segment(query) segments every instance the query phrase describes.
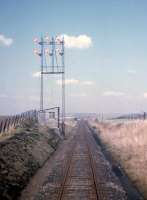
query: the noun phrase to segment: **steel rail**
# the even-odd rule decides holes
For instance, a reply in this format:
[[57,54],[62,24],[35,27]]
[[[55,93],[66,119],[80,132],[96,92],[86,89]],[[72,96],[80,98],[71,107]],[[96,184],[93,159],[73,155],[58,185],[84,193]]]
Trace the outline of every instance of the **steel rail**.
[[97,200],[101,200],[105,199],[103,191],[101,188],[101,187],[97,180],[96,171],[96,167],[95,167],[93,155],[91,150],[88,137],[88,133],[84,133],[87,135],[85,135],[85,139],[87,144],[88,153],[91,165],[91,167],[93,178],[95,189],[97,197]]
[[58,194],[57,200],[62,200],[63,194],[64,196],[65,184],[66,183],[68,176],[69,178],[70,167],[71,169],[71,163],[74,151],[75,148],[74,148],[76,144],[76,141],[74,141],[73,146],[72,144],[71,150],[68,155],[68,158],[66,164],[67,162],[64,174],[63,180],[61,184],[61,187]]
[[[91,143],[90,145],[89,139],[88,132],[84,133],[82,133],[84,137],[82,138],[84,138],[87,149],[87,156],[89,163],[89,168],[92,174],[91,180],[93,184],[93,188],[95,192],[96,198],[96,200],[104,200],[105,198],[105,196],[102,190],[100,185],[97,181],[96,172],[96,168],[94,162],[94,160],[91,148],[90,147]],[[64,174],[63,181],[59,190],[59,191],[58,195],[57,200],[62,200],[64,199],[64,195],[66,183],[68,179],[70,176],[70,170],[72,167],[72,162],[74,152],[74,148],[76,144],[76,142],[74,142],[71,149],[72,149],[68,156],[68,159],[66,167]],[[76,139],[78,139],[77,137]]]

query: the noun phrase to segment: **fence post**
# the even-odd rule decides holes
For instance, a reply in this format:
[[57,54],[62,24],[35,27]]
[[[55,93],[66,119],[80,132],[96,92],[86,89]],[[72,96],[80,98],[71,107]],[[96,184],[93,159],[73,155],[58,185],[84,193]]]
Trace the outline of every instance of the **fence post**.
[[4,122],[3,128],[3,132],[7,131],[6,130],[7,124],[7,118]]
[[1,121],[0,126],[0,133],[2,133],[3,121]]
[[58,117],[57,121],[58,119],[58,128],[60,128],[60,108],[58,107],[57,111],[58,109],[57,113],[58,112],[57,116],[58,114],[57,118]]
[[146,117],[146,112],[144,112],[143,114],[143,118],[145,121]]
[[36,124],[38,121],[38,113],[35,109],[34,114]]
[[6,130],[9,131],[10,125],[10,118],[8,118],[7,121]]

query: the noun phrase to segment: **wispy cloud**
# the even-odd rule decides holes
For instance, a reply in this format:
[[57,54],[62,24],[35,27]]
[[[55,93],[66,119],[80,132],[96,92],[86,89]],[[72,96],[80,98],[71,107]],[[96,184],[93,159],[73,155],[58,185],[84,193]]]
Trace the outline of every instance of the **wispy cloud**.
[[41,72],[39,70],[38,72],[34,72],[32,75],[33,77],[37,78],[41,76]]
[[[80,83],[80,81],[76,79],[66,79],[65,82],[66,85],[76,85]],[[62,79],[61,81],[60,79],[56,81],[57,85],[61,85],[62,83]]]
[[137,73],[136,70],[132,69],[129,69],[128,72],[128,74],[133,75],[135,75]]
[[83,49],[88,48],[92,45],[92,41],[91,37],[90,37],[85,34],[77,36],[72,36],[65,34],[63,34],[58,37],[64,37],[65,43],[65,47],[68,48],[76,48]]
[[[76,79],[72,78],[70,79],[66,79],[65,82],[66,85],[83,85],[90,86],[94,84],[94,82],[92,81],[83,81]],[[62,83],[62,79],[61,81],[60,79],[56,81],[57,86],[58,85],[61,85]]]
[[3,46],[8,46],[12,45],[13,41],[13,39],[12,38],[8,38],[5,36],[1,34],[0,35],[0,44],[5,45]]
[[87,94],[85,93],[80,93],[78,94],[72,94],[69,96],[74,97],[87,97]]
[[80,83],[83,85],[88,85],[86,86],[90,85],[88,86],[94,85],[94,82],[92,81],[84,81]]
[[[88,81],[84,81],[74,78],[70,78],[72,79],[65,79],[65,84],[68,85],[77,85],[90,86],[94,85],[94,82],[92,81],[86,80]],[[39,78],[41,74],[41,73],[39,70],[38,72],[35,72],[31,75],[35,78]],[[56,80],[56,84],[59,85],[63,84],[62,83],[62,81],[63,80],[60,79]]]
[[147,92],[146,92],[143,94],[144,98],[147,98]]
[[103,96],[117,96],[115,97],[120,96],[124,96],[125,94],[125,93],[118,91],[105,91],[103,94]]
[[[21,95],[12,95],[4,94],[0,94],[0,99],[4,99],[15,100],[21,101],[25,99],[26,96],[22,94],[23,95],[19,94]],[[39,96],[37,95],[29,95],[28,97],[27,95],[27,100],[30,101],[39,101]]]
[[8,97],[7,94],[0,94],[0,98],[7,98]]

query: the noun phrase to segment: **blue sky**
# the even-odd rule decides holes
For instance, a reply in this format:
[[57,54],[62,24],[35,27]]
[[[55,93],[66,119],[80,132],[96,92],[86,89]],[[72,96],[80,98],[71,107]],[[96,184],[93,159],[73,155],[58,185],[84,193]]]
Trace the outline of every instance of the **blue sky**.
[[[20,112],[29,109],[39,107],[39,78],[33,76],[39,69],[39,58],[35,57],[33,53],[34,44],[33,38],[47,33],[52,36],[61,34],[65,34],[70,37],[72,36],[76,39],[79,35],[85,35],[90,38],[92,42],[89,48],[66,48],[66,78],[73,81],[68,81],[67,87],[67,95],[66,99],[68,112],[103,112],[108,113],[113,112],[117,113],[122,112],[139,112],[147,110],[147,29],[146,23],[147,19],[147,2],[144,0],[95,0],[91,1],[77,0],[73,1],[67,0],[58,1],[42,0],[6,0],[1,2],[0,11],[0,24],[1,28],[0,35],[0,66],[1,70],[0,77],[0,114],[6,114]],[[55,79],[51,78],[46,81],[46,101],[49,102],[48,106],[56,102],[59,89]],[[54,86],[55,90],[54,95],[51,86]],[[6,44],[8,38],[10,41]],[[83,84],[87,82],[92,84]]]

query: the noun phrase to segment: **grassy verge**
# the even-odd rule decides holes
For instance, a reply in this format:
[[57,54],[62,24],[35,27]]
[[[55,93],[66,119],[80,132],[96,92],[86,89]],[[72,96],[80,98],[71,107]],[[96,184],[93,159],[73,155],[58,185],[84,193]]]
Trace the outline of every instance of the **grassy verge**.
[[146,153],[147,147],[147,122],[145,121],[138,121],[134,122],[131,122],[118,124],[106,123],[92,123],[92,125],[96,127],[99,131],[99,135],[101,139],[105,144],[107,148],[112,154],[116,160],[120,163],[129,177],[133,183],[140,191],[144,196],[147,200],[147,172],[146,168],[147,164],[147,157]]
[[21,191],[27,184],[31,177],[36,173],[37,169],[43,166],[46,161],[51,155],[55,150],[60,139],[58,135],[54,130],[47,127],[40,127],[36,124],[28,122],[20,126],[18,126],[15,131],[14,135],[0,142],[0,150],[1,148],[0,155],[0,199],[10,200],[17,199]]

